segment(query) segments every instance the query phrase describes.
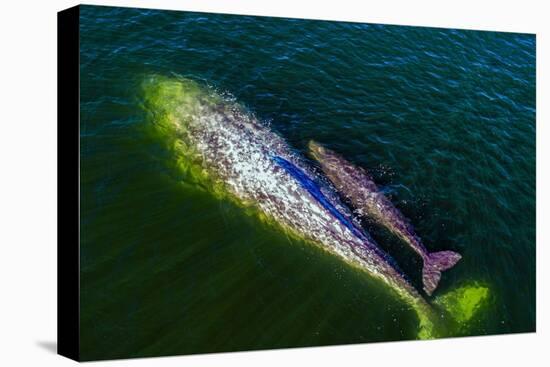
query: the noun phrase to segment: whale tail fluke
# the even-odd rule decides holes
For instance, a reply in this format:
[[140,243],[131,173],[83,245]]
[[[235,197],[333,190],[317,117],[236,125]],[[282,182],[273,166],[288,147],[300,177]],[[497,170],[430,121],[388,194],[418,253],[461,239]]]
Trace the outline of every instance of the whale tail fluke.
[[470,281],[441,295],[436,296],[432,301],[429,309],[422,308],[417,310],[419,318],[419,323],[418,338],[423,339],[430,339],[444,337],[472,335],[472,330],[477,324],[472,320],[484,316],[481,312],[483,308],[489,304],[490,294],[489,285],[482,282],[474,281]]
[[424,260],[424,264],[422,276],[424,291],[429,295],[431,295],[438,285],[441,276],[441,272],[451,268],[461,259],[461,255],[452,251],[439,251],[441,252],[430,253]]

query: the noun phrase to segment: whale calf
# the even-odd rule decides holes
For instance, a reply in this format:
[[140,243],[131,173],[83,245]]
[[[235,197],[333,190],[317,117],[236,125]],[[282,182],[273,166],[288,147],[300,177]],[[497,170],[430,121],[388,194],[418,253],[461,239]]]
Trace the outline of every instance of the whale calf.
[[452,267],[461,259],[461,255],[452,251],[444,251],[429,253],[409,222],[384,194],[380,192],[368,173],[363,169],[350,163],[334,152],[313,141],[309,141],[309,152],[319,163],[325,174],[346,199],[350,201],[360,215],[373,221],[385,227],[404,241],[416,252],[420,255],[423,260],[422,278],[424,291],[430,296],[438,285],[441,276],[441,272]]
[[283,228],[318,245],[386,283],[417,312],[422,326],[422,320],[438,318],[433,308],[408,280],[389,255],[380,249],[368,233],[360,227],[352,212],[340,200],[337,193],[316,175],[305,159],[295,153],[283,139],[241,106],[222,97],[217,93],[189,79],[157,77],[147,83],[145,102],[159,128],[170,129],[175,137],[174,142],[183,152],[186,160],[193,162],[195,172],[212,183],[213,191],[223,191],[238,203],[255,208]]

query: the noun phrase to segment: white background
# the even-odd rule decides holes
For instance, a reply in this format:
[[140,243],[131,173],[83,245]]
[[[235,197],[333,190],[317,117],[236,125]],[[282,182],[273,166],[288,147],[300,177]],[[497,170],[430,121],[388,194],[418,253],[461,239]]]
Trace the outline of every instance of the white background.
[[[2,2],[0,28],[0,251],[0,366],[46,366],[69,365],[75,362],[54,354],[56,339],[56,89],[56,12],[77,3],[70,1],[26,1]],[[402,342],[258,352],[252,352],[101,362],[93,364],[118,366],[135,365],[244,366],[318,365],[322,366],[398,364],[432,366],[501,365],[507,366],[549,365],[548,271],[543,266],[548,263],[548,243],[549,175],[547,171],[550,146],[548,122],[549,51],[549,10],[545,9],[544,1],[476,1],[462,0],[449,3],[442,1],[356,1],[338,0],[325,3],[293,0],[247,1],[90,1],[86,3],[173,9],[340,20],[537,33],[537,330],[536,334],[439,340],[424,342]]]

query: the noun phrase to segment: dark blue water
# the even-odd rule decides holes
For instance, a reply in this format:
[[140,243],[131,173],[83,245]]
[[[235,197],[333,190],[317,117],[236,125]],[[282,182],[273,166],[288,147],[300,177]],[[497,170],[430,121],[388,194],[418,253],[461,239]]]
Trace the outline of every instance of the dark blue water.
[[[456,267],[444,274],[435,298],[467,284],[481,284],[489,290],[489,297],[465,328],[449,336],[535,331],[535,35],[472,31],[84,6],[81,10],[81,307],[82,355],[84,359],[107,358],[416,339],[418,324],[415,314],[384,285],[313,246],[267,226],[232,203],[217,199],[181,176],[163,140],[144,132],[151,122],[143,106],[142,81],[151,74],[192,78],[230,95],[283,136],[297,152],[305,153],[311,138],[369,170],[397,207],[408,217],[430,251],[452,249],[464,257]],[[392,255],[419,287],[421,260],[404,244],[379,228],[366,227],[381,246]]]

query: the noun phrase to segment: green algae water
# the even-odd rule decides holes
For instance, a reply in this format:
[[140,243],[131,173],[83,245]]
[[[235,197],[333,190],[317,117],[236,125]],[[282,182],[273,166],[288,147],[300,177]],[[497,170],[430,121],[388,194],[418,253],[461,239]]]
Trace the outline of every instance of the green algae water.
[[[295,238],[211,190],[185,168],[173,148],[176,140],[169,129],[152,128],[156,112],[147,101],[146,81],[156,74],[168,80],[192,79],[237,102],[280,134],[299,153],[306,155],[309,140],[314,139],[372,173],[377,183],[412,223],[430,251],[449,249],[463,254],[458,266],[444,273],[432,303],[451,310],[458,324],[446,337],[535,331],[535,37],[531,35],[270,18],[85,6],[81,8],[81,133],[81,351],[83,359],[130,357],[419,339],[418,316],[383,283],[309,243]],[[421,290],[421,259],[388,232],[364,223],[379,245],[395,258],[417,288]]]

